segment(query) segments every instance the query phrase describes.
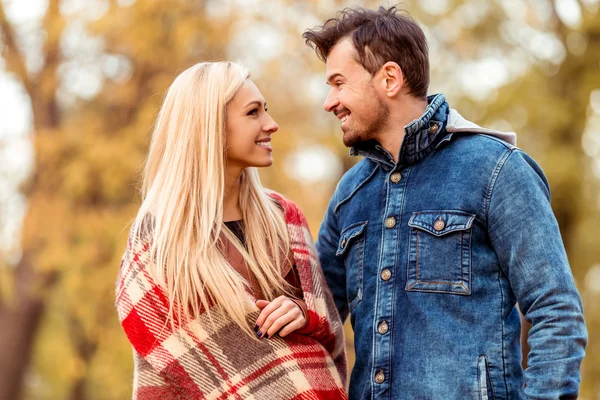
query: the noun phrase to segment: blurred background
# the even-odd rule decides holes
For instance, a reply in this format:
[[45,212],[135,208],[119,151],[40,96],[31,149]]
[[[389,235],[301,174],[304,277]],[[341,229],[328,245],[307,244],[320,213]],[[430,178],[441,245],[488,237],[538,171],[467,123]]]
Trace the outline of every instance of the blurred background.
[[[121,330],[114,306],[114,284],[130,223],[140,203],[138,179],[149,142],[148,135],[166,89],[177,74],[198,61],[228,59],[247,64],[280,128],[273,141],[275,165],[261,172],[264,184],[295,200],[305,212],[315,237],[326,206],[340,176],[356,162],[342,144],[338,121],[320,108],[328,90],[324,82],[324,67],[300,38],[303,30],[314,27],[345,6],[377,7],[396,4],[371,1],[211,0],[0,0],[0,400],[37,399],[107,400],[131,397],[132,367],[131,348]],[[467,118],[487,127],[518,132],[520,146],[541,164],[551,183],[553,208],[558,219],[577,285],[583,297],[590,341],[582,372],[581,399],[600,399],[600,0],[418,0],[407,0],[399,5],[420,22],[429,40],[432,75],[430,93],[445,92],[450,104]],[[349,359],[353,360],[352,335],[348,328]]]

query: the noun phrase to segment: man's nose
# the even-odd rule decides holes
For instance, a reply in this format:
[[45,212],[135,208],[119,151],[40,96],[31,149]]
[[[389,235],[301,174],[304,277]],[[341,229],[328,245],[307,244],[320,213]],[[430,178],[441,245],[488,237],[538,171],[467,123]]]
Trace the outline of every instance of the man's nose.
[[334,90],[330,90],[325,101],[323,105],[324,110],[328,112],[332,112],[339,104],[337,97],[333,91]]

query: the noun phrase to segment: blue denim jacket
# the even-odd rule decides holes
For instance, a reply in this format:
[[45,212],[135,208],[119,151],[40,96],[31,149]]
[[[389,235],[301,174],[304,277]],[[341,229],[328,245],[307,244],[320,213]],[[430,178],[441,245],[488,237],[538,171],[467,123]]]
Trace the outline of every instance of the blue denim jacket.
[[[515,146],[517,136],[484,129],[463,119],[456,111],[450,109],[442,93],[429,98],[429,104],[423,116],[407,126],[397,164],[377,142],[368,142],[350,150],[351,154],[365,157],[343,176],[331,200],[319,233],[317,248],[324,272],[342,318],[350,317],[355,336],[356,362],[351,376],[350,399],[568,399],[577,396],[580,379],[580,364],[584,356],[587,338],[580,297],[574,283],[556,220],[551,209],[548,183],[542,171],[533,159]],[[529,335],[529,367],[523,372],[521,366],[520,323],[516,302],[532,326]]]

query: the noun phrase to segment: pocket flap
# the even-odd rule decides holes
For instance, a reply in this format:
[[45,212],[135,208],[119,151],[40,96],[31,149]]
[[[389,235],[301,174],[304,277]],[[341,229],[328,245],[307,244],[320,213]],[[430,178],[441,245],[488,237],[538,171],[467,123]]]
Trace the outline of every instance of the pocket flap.
[[475,218],[475,215],[460,211],[424,211],[413,213],[408,223],[409,226],[422,230],[436,236],[442,236],[452,232],[466,230],[470,229]]
[[350,246],[352,242],[357,238],[363,234],[368,222],[368,221],[361,222],[355,223],[343,229],[340,236],[338,247],[336,252],[336,256],[342,255]]

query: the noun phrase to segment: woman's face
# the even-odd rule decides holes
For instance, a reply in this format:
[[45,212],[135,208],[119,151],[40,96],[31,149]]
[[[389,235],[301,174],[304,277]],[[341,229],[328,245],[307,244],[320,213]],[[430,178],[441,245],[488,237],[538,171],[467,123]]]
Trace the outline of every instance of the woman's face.
[[248,167],[267,167],[272,165],[271,135],[278,130],[278,126],[267,112],[266,103],[257,86],[248,78],[227,106],[226,137],[226,155],[228,167],[238,168],[242,169]]

